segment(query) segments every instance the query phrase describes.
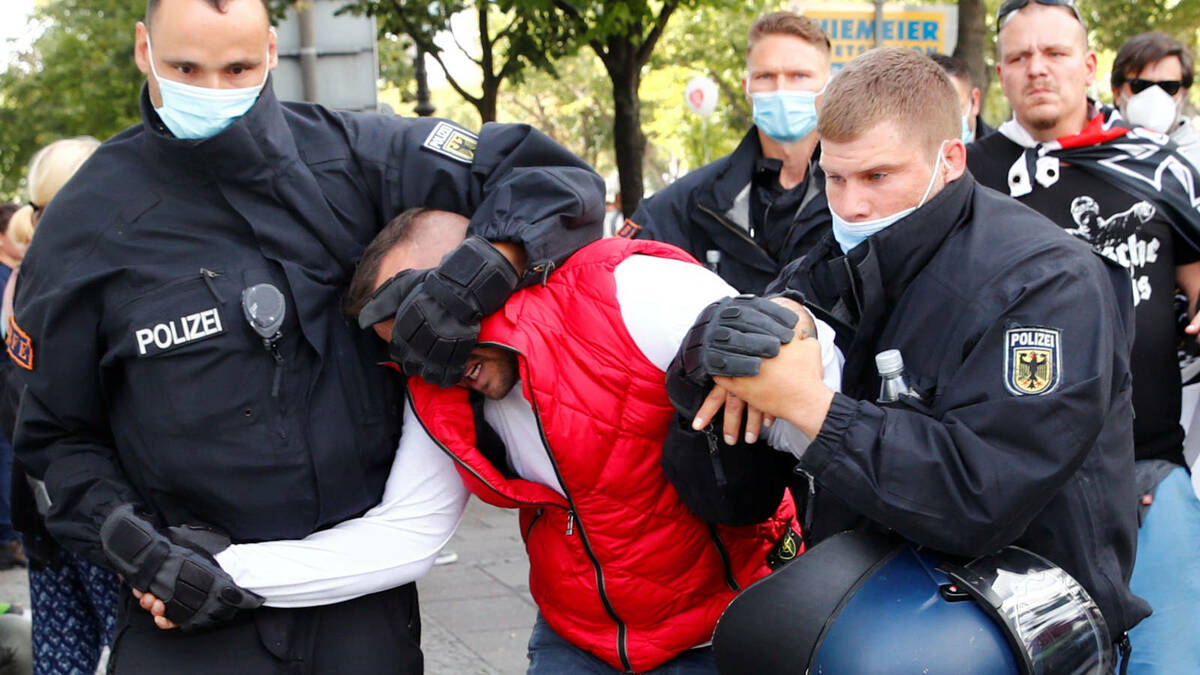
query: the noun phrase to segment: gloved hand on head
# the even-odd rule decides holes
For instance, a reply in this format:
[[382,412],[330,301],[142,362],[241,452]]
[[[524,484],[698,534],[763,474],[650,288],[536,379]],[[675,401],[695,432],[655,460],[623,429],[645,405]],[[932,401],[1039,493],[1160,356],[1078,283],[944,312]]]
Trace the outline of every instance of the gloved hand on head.
[[405,270],[394,276],[378,288],[359,314],[359,326],[366,327],[394,317],[389,350],[390,357],[410,375],[418,375],[430,382],[442,386],[451,386],[461,379],[469,356],[476,343],[482,318],[501,308],[516,288],[520,275],[506,257],[486,240],[479,237],[470,237],[446,256],[438,267],[427,270]]

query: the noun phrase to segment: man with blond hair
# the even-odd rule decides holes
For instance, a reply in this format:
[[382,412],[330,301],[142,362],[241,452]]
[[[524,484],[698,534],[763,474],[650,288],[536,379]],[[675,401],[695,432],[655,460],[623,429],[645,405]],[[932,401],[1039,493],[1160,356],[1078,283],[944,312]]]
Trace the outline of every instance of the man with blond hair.
[[[703,372],[751,406],[792,423],[813,440],[795,468],[809,497],[809,544],[848,529],[885,528],[920,546],[952,556],[977,557],[1012,544],[1033,551],[1064,569],[1085,588],[1102,611],[1114,641],[1150,611],[1128,588],[1136,525],[1133,509],[1131,423],[1128,362],[1132,315],[1127,304],[1118,303],[1110,284],[1128,283],[1122,270],[1050,224],[1045,218],[976,183],[966,168],[957,95],[946,75],[929,58],[901,48],[883,48],[859,56],[829,84],[819,130],[834,232],[802,259],[788,266],[771,290],[793,294],[833,327],[845,356],[841,394],[823,384],[813,340],[783,344],[777,357],[763,359],[758,376],[728,378],[720,361],[704,363]],[[894,402],[882,403],[874,355],[889,348],[901,351],[910,391]],[[695,331],[684,341],[706,347],[713,340]]]
[[968,165],[979,182],[1021,201],[1125,268],[1132,281],[1132,290],[1121,290],[1121,302],[1133,302],[1136,328],[1132,359],[1135,458],[1162,459],[1183,465],[1183,430],[1180,425],[1181,383],[1178,365],[1174,290],[1177,284],[1185,291],[1193,319],[1190,333],[1200,330],[1194,309],[1200,294],[1200,214],[1192,203],[1194,186],[1200,177],[1167,137],[1149,129],[1131,128],[1111,109],[1100,107],[1086,96],[1095,79],[1098,56],[1088,48],[1087,27],[1072,1],[1008,0],[998,9],[997,72],[1014,117],[1000,126],[997,133],[970,146]]
[[801,255],[829,229],[829,218],[824,195],[824,180],[816,161],[817,100],[830,76],[830,41],[815,21],[783,10],[760,16],[749,29],[745,74],[742,84],[755,124],[732,154],[697,169],[643,202],[618,234],[662,241],[682,247],[742,292],[759,293],[784,265]]

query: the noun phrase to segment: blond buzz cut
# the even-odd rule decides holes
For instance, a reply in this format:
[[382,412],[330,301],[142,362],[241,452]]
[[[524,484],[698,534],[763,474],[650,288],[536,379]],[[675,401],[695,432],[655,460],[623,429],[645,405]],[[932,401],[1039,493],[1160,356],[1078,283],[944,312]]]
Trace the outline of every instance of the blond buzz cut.
[[922,140],[931,157],[944,140],[959,138],[961,133],[961,113],[958,95],[952,83],[941,67],[927,56],[911,49],[896,47],[882,47],[865,52],[850,62],[828,84],[819,115],[818,132],[822,139],[843,143],[858,139],[881,123],[892,122],[908,136]]

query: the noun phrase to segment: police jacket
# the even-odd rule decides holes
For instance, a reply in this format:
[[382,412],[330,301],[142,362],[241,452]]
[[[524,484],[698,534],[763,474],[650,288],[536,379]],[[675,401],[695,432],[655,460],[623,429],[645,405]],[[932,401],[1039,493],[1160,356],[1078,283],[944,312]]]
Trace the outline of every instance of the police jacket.
[[[1132,338],[1132,307],[1117,302],[1111,285],[1128,276],[1029,208],[976,183],[969,171],[915,212],[844,255],[831,237],[784,271],[775,286],[797,290],[835,329],[846,359],[841,394],[836,394],[823,426],[796,468],[811,478],[814,490],[806,517],[814,540],[872,521],[916,543],[953,555],[977,556],[1011,544],[1024,547],[1060,565],[1087,589],[1104,613],[1114,639],[1149,613],[1149,606],[1128,589],[1136,541],[1129,362]],[[917,395],[892,404],[876,404],[880,384],[872,357],[885,349],[900,349],[908,380]]]
[[[117,504],[133,502],[149,510],[162,524],[203,523],[228,531],[234,542],[300,538],[377,504],[399,439],[401,381],[376,363],[386,360],[386,344],[341,315],[342,294],[362,250],[384,224],[407,207],[426,206],[470,215],[474,234],[524,244],[532,275],[539,278],[581,244],[598,236],[603,208],[603,182],[582,162],[528,126],[491,124],[477,136],[447,121],[337,112],[315,105],[278,102],[269,84],[249,112],[217,136],[201,141],[176,140],[165,129],[142,91],[143,122],[106,142],[52,201],[23,266],[9,351],[27,385],[16,433],[18,452],[33,476],[44,478],[53,503],[47,521],[58,540],[102,563],[98,527]],[[242,290],[264,282],[282,291],[286,304],[285,320],[273,344],[250,328],[242,308]]]
[[732,286],[745,293],[760,293],[788,262],[802,255],[830,229],[831,220],[824,192],[824,176],[817,165],[815,154],[808,170],[807,190],[796,212],[768,211],[768,217],[787,219],[786,227],[767,229],[788,232],[776,255],[769,252],[752,236],[750,207],[755,167],[762,154],[757,128],[752,128],[733,153],[688,174],[641,203],[631,218],[633,236],[667,242],[683,248],[703,263],[709,250],[718,251],[721,257],[715,271]]

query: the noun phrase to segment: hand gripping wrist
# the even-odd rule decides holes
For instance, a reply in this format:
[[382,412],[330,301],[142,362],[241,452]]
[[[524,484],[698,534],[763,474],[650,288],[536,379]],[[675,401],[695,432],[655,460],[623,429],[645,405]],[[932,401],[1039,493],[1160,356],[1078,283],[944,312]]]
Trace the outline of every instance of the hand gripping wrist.
[[256,608],[264,602],[261,597],[238,586],[207,554],[172,542],[145,519],[135,513],[132,504],[118,506],[101,525],[100,536],[103,551],[115,569],[135,589],[150,592],[166,604],[166,616],[185,631],[213,626],[233,618],[239,610]]

